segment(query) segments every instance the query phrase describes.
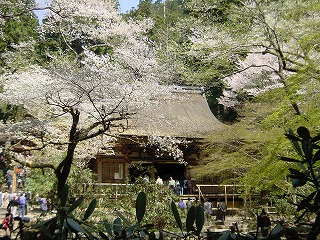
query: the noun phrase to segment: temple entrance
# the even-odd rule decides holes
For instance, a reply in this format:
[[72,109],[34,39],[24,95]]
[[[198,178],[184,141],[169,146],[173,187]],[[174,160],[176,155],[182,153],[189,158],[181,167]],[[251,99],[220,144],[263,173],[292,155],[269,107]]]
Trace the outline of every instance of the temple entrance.
[[176,180],[182,181],[186,178],[185,173],[185,166],[182,164],[157,164],[155,167],[157,171],[156,175],[161,177],[165,183],[170,177],[171,177]]

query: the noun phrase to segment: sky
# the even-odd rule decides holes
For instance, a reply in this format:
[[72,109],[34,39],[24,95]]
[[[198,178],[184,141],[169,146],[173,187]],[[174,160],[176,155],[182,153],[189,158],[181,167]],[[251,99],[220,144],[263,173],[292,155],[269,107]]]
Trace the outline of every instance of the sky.
[[[131,9],[133,7],[137,7],[138,3],[139,5],[139,0],[119,0],[120,6],[120,11],[121,13],[125,13]],[[42,22],[43,17],[45,13],[45,11],[37,11],[35,12],[39,19],[39,22]],[[49,0],[35,0],[35,2],[39,4],[40,7],[44,7],[48,1]]]
[[139,5],[139,0],[119,0],[120,5],[120,9],[121,13],[125,13],[131,9],[133,7],[137,7],[138,3]]

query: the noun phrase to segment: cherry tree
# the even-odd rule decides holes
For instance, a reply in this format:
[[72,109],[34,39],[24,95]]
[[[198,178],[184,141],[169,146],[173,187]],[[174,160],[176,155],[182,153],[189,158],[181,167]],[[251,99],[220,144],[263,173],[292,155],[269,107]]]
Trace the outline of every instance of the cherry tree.
[[[196,20],[191,34],[189,38],[193,44],[193,48],[189,51],[189,55],[194,55],[203,61],[218,61],[222,59],[232,67],[222,70],[220,78],[225,80],[227,88],[220,102],[229,107],[239,103],[236,99],[237,92],[243,91],[254,95],[273,87],[283,87],[296,114],[300,114],[300,110],[296,101],[296,97],[300,93],[292,89],[300,89],[289,87],[295,84],[305,84],[307,78],[311,81],[319,81],[319,68],[316,63],[319,59],[319,50],[316,30],[319,25],[319,4],[312,1],[267,1],[253,0],[241,1],[231,4],[226,16],[228,20],[222,23],[218,21],[214,24],[206,20],[212,11],[207,9],[216,9],[217,6],[206,1],[193,0],[190,4],[194,11],[203,13],[203,21]],[[211,49],[210,55],[199,57],[200,49]],[[235,69],[233,63],[237,63]]]
[[[150,99],[161,96],[165,98],[170,96],[170,89],[158,83],[163,80],[161,76],[161,67],[158,63],[152,45],[144,35],[151,23],[147,20],[139,23],[123,21],[113,1],[94,0],[90,1],[60,0],[54,0],[49,7],[47,19],[41,27],[42,38],[48,41],[48,36],[59,35],[65,47],[55,52],[46,52],[50,60],[45,66],[33,65],[25,66],[14,73],[2,76],[3,88],[1,99],[12,104],[22,105],[28,112],[30,117],[23,122],[12,124],[6,123],[1,130],[9,135],[20,135],[36,143],[38,148],[43,152],[45,148],[55,149],[55,153],[64,151],[64,156],[57,166],[44,158],[28,159],[24,164],[33,167],[49,167],[53,169],[58,180],[58,194],[60,195],[68,177],[74,157],[83,158],[95,154],[105,142],[116,136],[127,127],[127,119],[149,104]],[[98,47],[106,50],[102,53],[96,51]],[[17,161],[23,161],[17,156]],[[109,136],[103,138],[101,135]]]

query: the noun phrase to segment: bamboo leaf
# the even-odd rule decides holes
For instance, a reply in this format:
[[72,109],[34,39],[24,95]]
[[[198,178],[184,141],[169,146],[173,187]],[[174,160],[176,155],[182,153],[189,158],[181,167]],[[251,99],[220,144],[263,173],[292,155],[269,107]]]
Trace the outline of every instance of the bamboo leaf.
[[146,207],[146,194],[144,192],[140,192],[138,195],[137,199],[136,200],[136,213],[137,221],[140,223],[142,220],[144,216]]
[[194,225],[193,227],[196,217],[196,210],[195,206],[191,206],[191,208],[189,210],[187,214],[186,223],[186,228],[187,232],[195,231],[194,230]]
[[299,204],[297,208],[297,211],[299,211],[303,209],[305,209],[309,207],[310,203],[313,199],[317,192],[318,191],[315,191],[313,192],[307,197],[302,200]]
[[272,230],[270,234],[271,236],[275,236],[280,234],[282,230],[282,228],[281,224],[279,224],[275,226]]
[[299,187],[305,185],[307,181],[306,179],[293,179],[292,182],[292,186],[295,187]]
[[287,157],[280,157],[281,160],[288,162],[294,162],[298,163],[302,161],[300,160],[299,160]]
[[49,230],[45,225],[42,225],[41,228],[42,233],[46,236],[51,239],[55,238],[54,237]]
[[199,236],[201,232],[204,225],[204,209],[200,206],[199,205],[196,209],[196,222],[197,232]]
[[116,218],[114,221],[113,227],[113,231],[117,236],[120,235],[122,227],[121,223],[122,223],[120,218]]
[[74,210],[79,206],[80,206],[84,199],[84,197],[82,196],[75,201],[73,203],[68,209],[67,213],[70,213]]
[[307,140],[311,139],[310,133],[308,129],[305,127],[302,126],[298,128],[297,131],[298,135],[302,138]]
[[320,150],[319,150],[314,154],[313,161],[314,163],[318,161],[319,159],[320,161]]
[[71,230],[72,231],[76,233],[80,232],[85,233],[86,231],[80,224],[71,218],[67,218],[67,223]]
[[92,214],[96,207],[97,202],[96,199],[93,199],[89,205],[84,215],[83,220],[84,221],[88,219],[91,215]]
[[101,236],[103,240],[109,240],[109,237],[105,234],[103,232],[99,232],[100,238]]
[[111,236],[112,236],[112,226],[114,225],[108,222],[104,222],[104,226],[107,233]]
[[183,231],[182,228],[182,224],[180,216],[175,203],[174,201],[171,201],[171,209],[172,211],[177,224],[180,230]]

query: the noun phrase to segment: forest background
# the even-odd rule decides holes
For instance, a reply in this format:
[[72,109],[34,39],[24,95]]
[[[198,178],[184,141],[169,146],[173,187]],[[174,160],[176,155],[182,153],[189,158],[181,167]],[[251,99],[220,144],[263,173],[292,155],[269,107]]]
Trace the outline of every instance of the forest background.
[[[285,1],[253,0],[244,1],[232,0],[207,1],[193,0],[149,1],[140,1],[139,7],[116,19],[117,23],[135,24],[134,26],[148,25],[141,36],[155,52],[152,58],[157,59],[157,65],[153,61],[146,70],[146,59],[151,60],[149,56],[141,60],[144,71],[136,72],[131,65],[125,69],[131,69],[132,76],[141,78],[139,74],[156,79],[158,73],[162,84],[170,84],[204,87],[209,104],[216,117],[228,126],[227,130],[204,143],[203,152],[203,162],[193,170],[193,175],[198,179],[209,179],[215,183],[235,183],[250,187],[251,191],[259,193],[263,190],[270,191],[274,196],[274,201],[283,201],[283,196],[291,198],[294,191],[287,177],[289,164],[280,160],[279,156],[295,156],[289,141],[283,136],[289,128],[295,129],[300,126],[308,127],[313,134],[319,133],[319,66],[320,4],[315,1],[289,0]],[[61,28],[57,17],[47,18],[40,26],[33,11],[37,9],[33,1],[2,1],[0,14],[1,18],[0,61],[3,87],[8,81],[20,79],[16,74],[20,74],[31,66],[46,67],[56,60],[57,56],[63,55],[63,61],[68,63],[81,58],[83,53],[91,56],[90,61],[102,61],[94,57],[110,54],[116,57],[115,50],[123,39],[112,36],[100,39],[91,32],[84,32],[90,24],[79,21],[80,15],[70,20],[70,24],[78,23],[83,35]],[[12,92],[6,92],[9,88],[2,87],[3,91],[0,116],[6,128],[10,122],[21,122],[35,113],[36,109],[31,112],[16,99],[11,99],[19,95]],[[29,187],[36,189],[41,181],[44,193],[55,184],[48,180],[58,174],[46,172],[46,179],[37,174]],[[83,162],[76,165],[81,171],[73,170],[75,179],[90,182],[90,175],[81,174]],[[53,7],[46,9],[61,17],[62,23],[65,19],[62,14],[64,9],[57,10]],[[92,11],[95,20],[91,23],[102,21],[99,17],[106,13]],[[67,68],[52,71],[58,76],[72,68],[70,63]],[[42,155],[54,162],[54,157],[43,150]],[[87,53],[89,46],[93,46],[94,56]],[[147,52],[139,45],[135,45],[141,52]],[[58,167],[58,172],[63,173],[63,167]],[[24,76],[27,82],[34,78]],[[109,45],[102,45],[102,41],[107,41]],[[73,5],[72,0],[64,6]],[[23,89],[15,88],[16,93]],[[88,69],[95,73],[96,69]],[[43,165],[42,170],[49,166]],[[55,1],[60,4],[65,1]],[[37,82],[35,77],[33,87]],[[124,66],[119,64],[119,69]]]

